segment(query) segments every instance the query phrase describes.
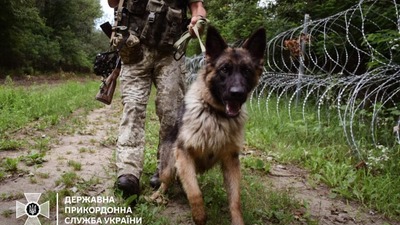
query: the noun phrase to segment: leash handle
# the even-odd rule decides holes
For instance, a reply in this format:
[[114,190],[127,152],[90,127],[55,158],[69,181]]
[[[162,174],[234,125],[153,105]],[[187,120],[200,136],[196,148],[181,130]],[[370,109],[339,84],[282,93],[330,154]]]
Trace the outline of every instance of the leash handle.
[[188,31],[184,32],[179,40],[175,42],[173,46],[176,50],[174,54],[175,61],[176,60],[178,60],[182,58],[185,53],[185,51],[189,42],[191,38],[191,35],[189,31],[191,29],[193,30],[195,34],[199,41],[200,46],[202,53],[205,53],[205,47],[201,40],[200,34],[199,30],[202,29],[204,30],[209,20],[205,18],[202,18],[198,20],[194,26],[190,24],[189,26],[188,24]]
[[[204,30],[208,22],[209,22],[208,19],[204,18],[200,18],[196,23],[194,27],[193,25],[192,28],[195,34],[199,41],[200,46],[202,53],[205,53],[205,49],[206,51],[204,44],[202,43],[199,31],[199,29],[203,29]],[[189,25],[189,30],[191,26],[192,25]]]

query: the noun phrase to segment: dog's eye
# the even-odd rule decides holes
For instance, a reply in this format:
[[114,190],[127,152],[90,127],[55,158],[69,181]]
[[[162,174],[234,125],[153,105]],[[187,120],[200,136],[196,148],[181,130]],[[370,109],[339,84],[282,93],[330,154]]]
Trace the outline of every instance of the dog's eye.
[[229,73],[229,67],[227,65],[223,65],[225,66],[222,66],[219,70],[221,74],[226,75]]

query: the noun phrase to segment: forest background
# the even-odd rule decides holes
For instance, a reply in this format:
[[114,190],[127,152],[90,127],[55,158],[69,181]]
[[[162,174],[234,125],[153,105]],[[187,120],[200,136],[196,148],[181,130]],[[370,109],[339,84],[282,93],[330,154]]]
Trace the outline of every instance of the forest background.
[[[106,37],[98,27],[98,20],[104,14],[99,0],[76,0],[72,1],[54,0],[0,0],[2,6],[0,10],[0,78],[4,78],[8,75],[14,76],[29,75],[34,76],[63,71],[64,72],[87,73],[92,71],[93,61],[97,53],[107,51],[109,42]],[[305,13],[310,14],[314,20],[331,15],[346,9],[358,3],[356,0],[330,0],[326,1],[312,0],[305,1],[291,0],[264,1],[252,0],[240,1],[236,0],[206,0],[205,5],[208,12],[208,17],[213,25],[220,29],[223,36],[230,42],[240,41],[258,27],[263,26],[267,29],[269,38],[279,33],[295,26],[301,25]],[[197,53],[201,50],[193,45],[188,50],[189,55]]]

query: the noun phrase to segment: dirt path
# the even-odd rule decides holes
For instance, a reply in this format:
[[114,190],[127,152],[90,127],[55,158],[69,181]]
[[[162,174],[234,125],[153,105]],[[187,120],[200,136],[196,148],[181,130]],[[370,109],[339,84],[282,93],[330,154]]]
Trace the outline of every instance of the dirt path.
[[[30,141],[51,137],[52,141],[50,150],[46,152],[43,163],[33,166],[27,166],[22,162],[18,165],[20,172],[8,177],[0,183],[0,225],[24,224],[26,216],[16,219],[16,201],[26,202],[24,193],[44,193],[51,191],[67,190],[72,194],[76,192],[80,195],[95,196],[100,195],[113,196],[112,189],[115,178],[115,170],[113,162],[113,153],[121,107],[117,102],[113,104],[90,112],[84,120],[73,127],[67,127],[63,130],[41,132],[29,130],[22,131],[18,134]],[[329,189],[322,185],[309,185],[307,181],[307,174],[304,170],[291,166],[274,165],[269,175],[261,178],[266,186],[272,186],[277,189],[288,189],[298,200],[307,202],[312,218],[318,220],[320,224],[349,224],[378,225],[385,224],[385,220],[373,212],[362,212],[357,205],[330,198]],[[181,195],[173,197],[171,202],[167,205],[162,214],[167,216],[177,223],[184,224],[191,224],[189,207]],[[6,151],[0,152],[0,159],[7,157],[15,157],[28,154],[28,150],[14,152]],[[66,182],[61,182],[64,176],[73,172],[79,175],[69,187]],[[78,162],[82,165],[80,170],[75,170],[72,162]],[[54,212],[48,224],[55,224],[56,216]],[[388,224],[400,224],[392,221]]]
[[[28,139],[43,138],[50,137],[54,140],[51,145],[51,150],[46,153],[43,164],[28,167],[22,163],[19,163],[20,172],[8,178],[0,183],[0,192],[2,196],[0,203],[0,225],[6,224],[10,225],[17,224],[23,224],[27,216],[24,216],[17,220],[15,218],[15,211],[16,209],[15,200],[26,203],[23,193],[44,193],[48,191],[53,191],[57,192],[61,190],[66,189],[73,193],[83,189],[84,193],[80,192],[79,195],[96,196],[101,193],[110,196],[113,185],[115,175],[112,160],[117,127],[118,129],[119,111],[120,109],[111,105],[95,110],[88,114],[84,124],[73,125],[76,127],[65,127],[66,131],[61,130],[55,131],[40,132],[34,131],[23,131],[29,135]],[[72,186],[67,186],[63,181],[63,175],[74,172],[78,175]],[[28,154],[25,152],[0,152],[0,158],[11,157],[15,157]],[[81,164],[81,170],[74,169],[71,162],[77,162]],[[77,188],[81,184],[88,184],[89,187],[81,188]]]
[[292,166],[288,166],[274,165],[268,177],[268,179],[276,189],[289,189],[298,200],[306,202],[313,218],[316,218],[319,222],[319,224],[345,224],[352,225],[356,224],[365,225],[383,225],[386,221],[389,224],[400,224],[400,223],[391,221],[390,223],[372,211],[366,212],[357,204],[343,201],[335,198],[331,198],[329,188],[322,184],[314,185],[310,185],[307,180],[308,175],[307,172],[299,168]]

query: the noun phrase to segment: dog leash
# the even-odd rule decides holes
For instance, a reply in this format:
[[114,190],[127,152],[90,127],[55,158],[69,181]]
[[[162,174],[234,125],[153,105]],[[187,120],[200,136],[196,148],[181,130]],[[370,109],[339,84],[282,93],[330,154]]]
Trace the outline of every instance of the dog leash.
[[191,27],[192,28],[196,36],[199,41],[200,47],[203,54],[205,53],[205,47],[201,40],[200,34],[199,31],[201,29],[205,30],[205,28],[209,20],[205,18],[200,18],[196,23],[194,26],[190,24],[188,27],[189,27],[188,31],[184,32],[179,40],[175,42],[173,47],[176,49],[174,56],[175,60],[179,60],[180,59],[185,55],[185,51],[189,42],[191,38],[191,35],[189,31]]

